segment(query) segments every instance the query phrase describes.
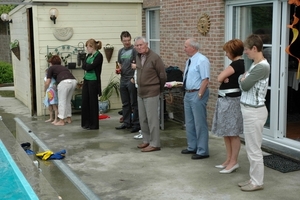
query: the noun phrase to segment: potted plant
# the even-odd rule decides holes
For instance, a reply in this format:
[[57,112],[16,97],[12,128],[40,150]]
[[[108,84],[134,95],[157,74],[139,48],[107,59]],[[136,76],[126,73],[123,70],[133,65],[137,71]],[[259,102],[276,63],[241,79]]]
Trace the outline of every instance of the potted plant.
[[[63,55],[60,56],[62,61],[64,64],[64,66],[68,67],[68,63],[67,59],[72,55],[70,54],[65,55],[67,56],[61,56]],[[76,68],[76,63],[75,66]]]
[[120,86],[120,81],[118,77],[112,75],[109,80],[107,86],[102,90],[102,94],[99,99],[99,112],[101,113],[105,113],[109,110],[110,106],[110,102],[109,100],[113,93],[115,92],[118,98],[119,96],[120,90],[119,92]]
[[[56,51],[54,52],[50,52],[46,55],[45,56],[46,61],[48,62],[48,61],[53,55],[57,55],[61,57],[59,58],[61,58],[62,62],[61,64],[67,67],[68,67],[68,63],[67,59],[72,55],[70,54],[65,55],[67,56],[61,56],[60,55],[58,51],[57,53]],[[75,66],[76,68],[76,64],[75,62]]]
[[20,60],[20,52],[19,41],[18,40],[14,40],[14,42],[11,42],[10,45],[10,49],[19,60]]
[[109,44],[106,44],[106,46],[104,46],[104,52],[108,62],[109,64],[110,61],[114,50],[114,46]]

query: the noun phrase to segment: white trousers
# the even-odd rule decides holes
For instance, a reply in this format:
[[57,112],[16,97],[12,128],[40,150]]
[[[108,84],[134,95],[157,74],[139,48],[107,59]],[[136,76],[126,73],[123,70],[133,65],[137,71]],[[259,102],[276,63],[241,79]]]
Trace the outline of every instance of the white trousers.
[[264,167],[262,151],[261,149],[263,128],[267,118],[268,114],[267,110],[265,106],[257,108],[246,106],[241,103],[241,109],[243,117],[243,123],[245,142],[248,159],[250,164],[250,168],[249,172],[252,184],[255,185],[263,185],[264,173]]
[[58,116],[60,119],[64,119],[72,116],[71,99],[72,99],[73,93],[76,87],[77,83],[78,82],[74,79],[67,79],[60,82],[57,87],[58,93]]

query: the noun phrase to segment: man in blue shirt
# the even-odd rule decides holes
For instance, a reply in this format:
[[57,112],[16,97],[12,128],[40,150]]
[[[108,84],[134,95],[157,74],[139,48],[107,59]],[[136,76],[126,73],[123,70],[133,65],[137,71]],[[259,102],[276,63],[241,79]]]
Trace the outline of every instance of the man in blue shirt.
[[185,92],[184,99],[185,120],[186,128],[187,141],[188,145],[187,149],[181,151],[182,154],[195,154],[190,158],[195,159],[201,159],[209,157],[208,141],[208,137],[207,114],[206,107],[209,95],[209,91],[208,86],[210,74],[210,63],[207,57],[199,53],[200,45],[193,37],[185,41],[184,50],[189,57],[191,57],[187,60],[183,80],[183,88]]

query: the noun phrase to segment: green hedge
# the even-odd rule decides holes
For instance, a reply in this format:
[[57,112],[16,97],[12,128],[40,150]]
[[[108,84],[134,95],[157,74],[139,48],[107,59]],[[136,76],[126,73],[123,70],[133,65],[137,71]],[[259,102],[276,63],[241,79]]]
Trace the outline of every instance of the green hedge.
[[0,61],[0,84],[5,83],[13,83],[13,69],[11,64],[9,63],[5,63],[7,62]]

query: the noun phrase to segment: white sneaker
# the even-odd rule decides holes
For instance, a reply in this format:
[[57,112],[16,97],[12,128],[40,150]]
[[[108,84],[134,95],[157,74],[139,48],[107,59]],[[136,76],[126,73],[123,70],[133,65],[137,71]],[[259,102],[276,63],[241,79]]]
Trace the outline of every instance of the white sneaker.
[[142,139],[143,137],[141,130],[139,130],[139,134],[134,136],[133,138],[136,139]]

